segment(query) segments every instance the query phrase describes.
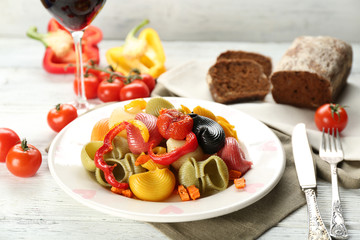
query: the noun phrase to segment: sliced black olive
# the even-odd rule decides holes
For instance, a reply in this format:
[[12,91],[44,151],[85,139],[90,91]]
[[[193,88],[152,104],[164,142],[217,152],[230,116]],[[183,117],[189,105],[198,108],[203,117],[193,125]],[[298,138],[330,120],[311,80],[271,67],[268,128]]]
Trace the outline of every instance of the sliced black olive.
[[222,127],[215,121],[211,119],[197,114],[192,113],[188,115],[191,116],[193,120],[193,128],[192,130],[195,134],[197,138],[199,145],[206,154],[213,154],[217,152],[224,146],[225,142],[225,133]]

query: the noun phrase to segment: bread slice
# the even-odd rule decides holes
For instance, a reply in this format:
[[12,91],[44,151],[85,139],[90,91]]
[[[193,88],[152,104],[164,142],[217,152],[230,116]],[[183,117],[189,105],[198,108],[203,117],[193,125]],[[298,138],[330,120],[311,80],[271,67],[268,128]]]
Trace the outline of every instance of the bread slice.
[[300,107],[315,108],[320,106],[326,103],[335,102],[337,97],[346,84],[348,76],[350,72],[352,64],[352,50],[351,46],[343,41],[331,37],[321,36],[316,37],[308,36],[303,36],[295,39],[290,47],[289,47],[280,61],[271,77],[272,89],[272,96],[277,103],[287,104]]
[[245,59],[247,60],[224,60],[218,61],[212,66],[210,68],[207,75],[207,81],[212,97],[216,102],[223,103],[230,103],[247,101],[252,100],[263,100],[269,91],[270,89],[270,85],[269,80],[265,74],[264,74],[262,66],[255,61]]
[[271,58],[257,53],[249,52],[238,50],[237,51],[233,50],[229,50],[227,51],[222,53],[218,56],[217,61],[226,60],[236,60],[249,59],[254,61],[260,64],[263,68],[265,75],[269,77],[272,71],[272,62]]

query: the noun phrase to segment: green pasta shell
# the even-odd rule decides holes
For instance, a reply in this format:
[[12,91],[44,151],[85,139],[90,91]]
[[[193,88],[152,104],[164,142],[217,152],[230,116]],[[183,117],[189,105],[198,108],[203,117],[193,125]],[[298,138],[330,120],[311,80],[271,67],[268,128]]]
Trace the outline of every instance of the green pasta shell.
[[81,151],[81,161],[85,169],[91,172],[95,172],[96,167],[94,161],[94,157],[96,152],[103,144],[103,142],[101,141],[92,141],[84,145]]
[[203,161],[199,162],[198,162],[201,179],[202,182],[204,186],[205,191],[213,190],[220,191],[224,190],[226,189],[228,185],[229,177],[228,169],[226,163],[219,157],[214,155]]
[[[137,173],[141,173],[146,171],[146,169],[140,166],[135,166],[135,163],[136,159],[135,155],[131,153],[127,153],[122,160],[111,158],[106,158],[105,161],[108,165],[112,165],[116,164],[116,166],[113,171],[114,176],[117,181],[120,182],[128,182],[130,176]],[[111,185],[107,183],[104,177],[103,171],[96,167],[95,174],[96,179],[100,185],[107,187],[111,187]]]
[[155,98],[151,98],[147,103],[145,110],[146,113],[153,115],[157,117],[159,116],[159,112],[162,108],[173,109],[175,108],[172,103],[171,103],[167,100],[161,97],[153,97]]
[[104,159],[109,158],[119,159],[123,159],[125,155],[126,154],[130,152],[130,151],[127,140],[126,138],[120,136],[116,136],[113,140],[112,142],[113,148],[111,151],[104,155]]
[[189,158],[183,163],[178,172],[178,179],[180,184],[185,186],[186,187],[193,185],[194,185],[198,188],[202,188],[199,186],[201,185],[200,178],[200,174],[197,163],[196,159],[191,157],[192,158]]
[[189,158],[180,168],[178,174],[179,183],[187,187],[193,185],[199,188],[201,194],[207,194],[211,193],[215,191],[221,191],[226,189],[228,185],[229,177],[228,169],[224,161],[220,157],[213,155],[203,161],[197,161],[193,158]]

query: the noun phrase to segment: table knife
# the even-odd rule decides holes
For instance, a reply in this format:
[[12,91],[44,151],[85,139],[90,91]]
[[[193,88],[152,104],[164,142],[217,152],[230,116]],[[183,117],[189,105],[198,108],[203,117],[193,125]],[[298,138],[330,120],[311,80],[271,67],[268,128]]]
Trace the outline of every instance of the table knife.
[[317,239],[331,239],[329,234],[324,224],[319,211],[317,204],[315,189],[316,189],[316,180],[314,162],[312,157],[312,153],[310,147],[307,136],[305,124],[299,122],[294,128],[292,134],[292,144],[294,160],[297,174],[300,185],[306,197],[308,213],[308,220],[309,228],[308,239],[314,240]]

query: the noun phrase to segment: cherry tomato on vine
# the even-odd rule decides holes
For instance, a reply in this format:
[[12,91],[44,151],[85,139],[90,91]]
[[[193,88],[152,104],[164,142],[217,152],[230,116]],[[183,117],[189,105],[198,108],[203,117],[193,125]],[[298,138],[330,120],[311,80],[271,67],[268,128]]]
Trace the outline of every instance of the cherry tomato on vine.
[[[99,83],[98,79],[95,75],[91,74],[86,74],[85,76],[84,74],[84,79],[85,95],[87,99],[93,99],[97,97],[97,90]],[[76,77],[73,84],[75,94],[78,94],[78,83],[79,81]]]
[[346,127],[348,120],[348,116],[346,111],[343,107],[338,104],[336,104],[329,103],[321,106],[316,110],[314,119],[315,123],[319,130],[325,130],[325,132],[328,132],[328,129],[332,130],[332,128],[336,129],[340,132]]
[[6,158],[6,165],[9,171],[16,176],[21,177],[29,177],[33,176],[37,172],[41,165],[42,161],[42,156],[39,150],[32,145],[27,143],[26,138],[20,143],[14,145],[9,151]]
[[20,139],[16,132],[8,128],[0,128],[0,162],[5,162],[7,153],[8,153],[9,149],[17,143],[20,142]]
[[139,80],[135,80],[129,84],[125,85],[120,91],[120,101],[130,100],[132,99],[141,98],[145,98],[150,96],[150,92],[148,87],[147,86],[143,81]]
[[104,102],[119,101],[120,99],[120,91],[124,86],[125,85],[123,81],[116,78],[111,78],[113,79],[106,79],[101,82],[98,87],[98,91],[97,94],[99,99]]
[[148,86],[150,93],[151,93],[153,89],[154,89],[156,84],[156,81],[150,74],[144,73],[140,75],[142,81]]
[[59,132],[68,124],[76,118],[77,118],[78,114],[77,115],[77,110],[73,105],[69,104],[58,104],[48,112],[47,119],[48,124],[55,132]]

